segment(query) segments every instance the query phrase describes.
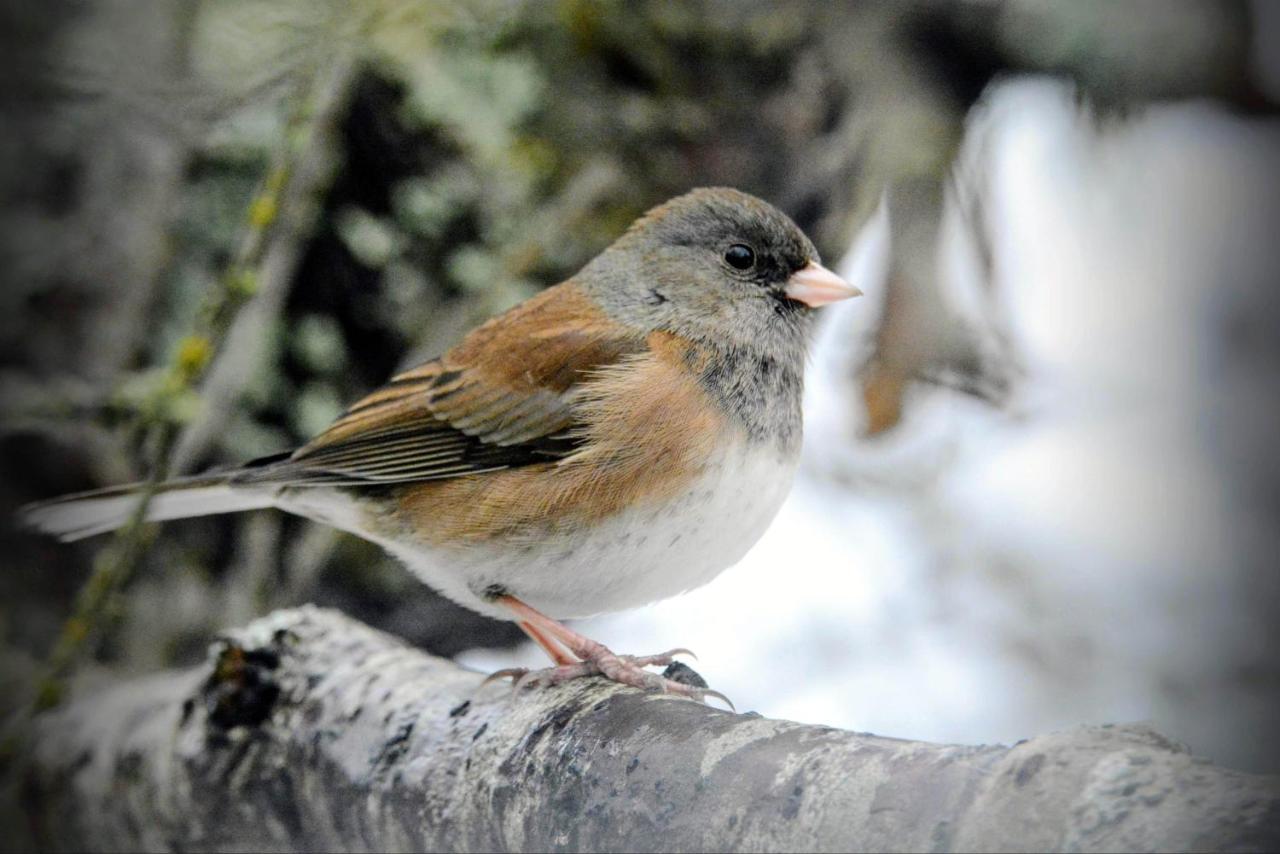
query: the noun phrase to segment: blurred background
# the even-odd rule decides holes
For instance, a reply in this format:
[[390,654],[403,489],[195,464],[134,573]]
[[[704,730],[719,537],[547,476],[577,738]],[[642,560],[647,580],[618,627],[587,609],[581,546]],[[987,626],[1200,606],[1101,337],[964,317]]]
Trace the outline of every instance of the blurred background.
[[179,522],[66,546],[16,530],[13,511],[25,501],[149,476],[199,471],[296,446],[397,369],[441,352],[479,321],[570,275],[648,207],[695,186],[725,183],[783,207],[867,296],[826,312],[809,369],[804,463],[791,498],[756,550],[709,586],[665,603],[578,624],[620,652],[693,647],[699,672],[745,710],[905,738],[1003,743],[1075,724],[1147,720],[1201,754],[1233,767],[1280,772],[1280,454],[1280,121],[1279,14],[1264,2],[1049,2],[865,3],[320,0],[66,0],[3,4],[0,267],[0,714],[63,703],[72,680],[115,678],[198,661],[219,630],[303,601],[331,606],[477,669],[542,662],[513,626],[490,622],[441,600],[373,545],[273,511]]

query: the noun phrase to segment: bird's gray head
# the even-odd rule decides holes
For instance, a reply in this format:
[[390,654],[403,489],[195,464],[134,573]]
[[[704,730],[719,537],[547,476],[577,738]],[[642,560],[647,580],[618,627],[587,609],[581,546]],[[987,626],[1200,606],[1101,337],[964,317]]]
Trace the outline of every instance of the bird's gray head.
[[702,342],[763,347],[773,352],[796,350],[802,354],[811,308],[859,293],[820,265],[818,253],[810,240],[785,214],[758,198],[729,188],[706,188],[691,191],[647,212],[577,277],[618,320],[647,329],[662,329]]

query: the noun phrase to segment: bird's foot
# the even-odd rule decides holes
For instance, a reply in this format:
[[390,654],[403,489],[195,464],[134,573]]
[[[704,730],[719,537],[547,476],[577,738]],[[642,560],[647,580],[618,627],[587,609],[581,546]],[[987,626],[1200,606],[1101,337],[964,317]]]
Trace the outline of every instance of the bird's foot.
[[[555,685],[583,677],[601,675],[616,682],[645,690],[678,695],[704,702],[711,697],[717,698],[733,709],[733,703],[722,693],[712,690],[688,667],[676,661],[675,656],[684,654],[696,658],[690,650],[678,648],[654,655],[639,656],[617,655],[603,645],[546,616],[514,597],[507,595],[494,600],[513,611],[520,627],[549,654],[556,666],[540,670],[508,669],[493,673],[485,682],[503,678],[512,678],[516,690],[537,685]],[[649,666],[668,666],[667,674],[661,675],[644,670]],[[669,676],[688,675],[694,677],[686,681]]]
[[494,672],[486,681],[511,677],[515,691],[540,686],[554,686],[580,678],[600,675],[619,683],[652,692],[673,694],[704,702],[709,698],[717,698],[732,709],[734,704],[723,694],[707,687],[676,680],[645,670],[645,666],[666,666],[676,663],[675,654],[693,654],[686,649],[675,649],[660,654],[643,656],[618,655],[594,642],[589,656],[580,661],[537,670],[515,668]]

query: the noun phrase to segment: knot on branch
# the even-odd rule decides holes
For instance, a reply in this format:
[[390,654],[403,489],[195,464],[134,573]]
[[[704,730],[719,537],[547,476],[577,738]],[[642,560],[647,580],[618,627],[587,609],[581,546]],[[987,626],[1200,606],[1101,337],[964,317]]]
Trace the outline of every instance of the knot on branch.
[[[280,696],[281,688],[276,676],[286,635],[285,630],[281,629],[274,633],[268,646],[247,647],[231,637],[222,639],[210,675],[202,686],[201,693],[210,725],[221,730],[228,730],[239,726],[256,727],[268,718]],[[193,703],[189,700],[184,708],[184,720],[190,715]]]

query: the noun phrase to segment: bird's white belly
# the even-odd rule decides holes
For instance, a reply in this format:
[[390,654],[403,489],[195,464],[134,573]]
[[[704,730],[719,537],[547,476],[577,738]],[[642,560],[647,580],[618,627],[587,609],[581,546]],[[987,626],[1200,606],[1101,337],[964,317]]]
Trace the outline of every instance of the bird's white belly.
[[445,550],[379,540],[428,585],[463,605],[501,619],[512,619],[509,612],[485,599],[484,590],[500,588],[556,619],[581,617],[643,605],[702,585],[739,560],[760,537],[779,509],[790,487],[796,462],[774,450],[738,447],[726,450],[681,496],[651,507],[636,507],[584,530],[553,535],[539,542],[497,542]]

